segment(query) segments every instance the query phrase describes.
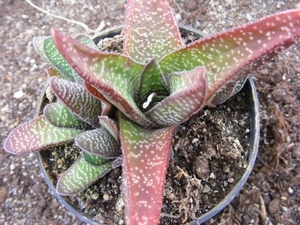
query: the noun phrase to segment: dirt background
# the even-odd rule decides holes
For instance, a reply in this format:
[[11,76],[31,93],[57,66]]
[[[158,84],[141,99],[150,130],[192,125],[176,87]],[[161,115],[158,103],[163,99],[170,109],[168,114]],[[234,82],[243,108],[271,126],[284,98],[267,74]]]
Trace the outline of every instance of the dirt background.
[[[299,43],[254,73],[261,103],[261,143],[258,158],[253,172],[243,190],[228,207],[206,224],[300,224],[300,138],[299,134],[300,120],[300,45]],[[19,124],[32,118],[41,88],[47,78],[44,72],[46,65],[34,50],[31,41],[33,37],[49,35],[51,27],[55,27],[62,31],[71,35],[82,33],[93,34],[80,26],[57,19],[36,10],[22,0],[0,0],[0,76],[1,87],[0,110],[0,138],[1,146],[9,131]],[[63,208],[53,196],[40,174],[36,159],[34,154],[26,156],[11,156],[0,149],[0,224],[83,224]],[[191,26],[200,30],[207,35],[249,22],[270,14],[292,8],[300,8],[300,3],[295,0],[276,1],[272,0],[241,1],[235,0],[218,1],[214,0],[169,0],[179,24]],[[92,29],[104,29],[110,26],[122,24],[124,14],[125,0],[111,0],[103,1],[81,0],[41,1],[33,1],[41,7],[57,15],[82,22]]]

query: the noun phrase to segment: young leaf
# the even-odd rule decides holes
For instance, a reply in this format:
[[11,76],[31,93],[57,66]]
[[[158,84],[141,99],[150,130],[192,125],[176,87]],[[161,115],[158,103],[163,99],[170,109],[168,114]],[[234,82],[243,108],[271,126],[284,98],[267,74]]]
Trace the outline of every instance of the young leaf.
[[123,188],[125,203],[125,218],[126,224],[158,224],[159,219],[162,206],[162,201],[167,168],[170,156],[172,141],[172,133],[175,127],[170,127],[159,129],[146,129],[134,123],[123,115],[120,115],[120,136],[123,155]]
[[153,122],[146,118],[137,106],[134,100],[134,98],[137,86],[140,82],[140,77],[144,69],[144,65],[139,64],[126,57],[115,53],[99,52],[85,46],[66,35],[60,33],[54,29],[52,29],[53,38],[57,48],[79,75],[98,90],[104,97],[126,115],[143,126],[154,126]]
[[48,147],[54,146],[73,141],[75,137],[83,131],[77,129],[61,128],[54,126],[43,116],[39,116],[39,117],[24,123],[12,130],[7,138],[4,143],[4,149],[8,152],[19,155],[26,154],[42,150]]
[[[146,65],[141,77],[140,83],[136,97],[136,102],[140,103],[145,102],[147,97],[148,96],[152,93],[156,93],[155,94],[156,97],[161,96],[162,99],[168,95],[168,91],[166,88],[165,80],[164,79],[157,63],[153,58],[147,65]],[[140,108],[143,106],[141,104]]]
[[61,195],[68,195],[75,194],[83,190],[89,186],[94,182],[108,173],[111,169],[111,162],[103,164],[99,166],[94,166],[89,163],[81,156],[77,159],[77,160],[59,179],[56,188],[57,193]]
[[234,84],[239,80],[247,76],[249,72],[254,70],[271,59],[293,44],[300,35],[300,9],[292,10],[272,15],[252,23],[226,31],[217,34],[197,41],[187,46],[164,57],[159,63],[160,67],[164,74],[169,74],[173,72],[185,70],[190,70],[198,66],[204,66],[207,70],[207,77],[209,90],[208,97],[212,101],[214,93],[230,80],[230,84]]
[[98,117],[101,113],[101,102],[90,95],[86,90],[83,85],[73,82],[68,81],[54,77],[50,78],[50,85],[53,92],[71,111],[73,113],[80,118],[89,124],[95,127],[99,127]]
[[109,159],[110,158],[114,158],[118,157],[121,153],[120,147],[118,142],[115,139],[105,128],[101,127],[102,128],[86,131],[82,133],[75,138],[75,144],[84,151],[94,155]]
[[49,122],[55,126],[60,127],[66,127],[70,128],[83,129],[87,127],[88,125],[83,121],[73,114],[63,103],[59,102],[55,103],[53,103],[46,105],[43,111],[43,113],[45,117]]
[[198,67],[193,70],[188,72],[175,73],[168,76],[169,85],[171,94],[166,98],[154,106],[147,112],[144,114],[148,117],[153,121],[162,126],[172,126],[180,124],[199,111],[205,104],[207,93],[207,89],[206,70],[202,67]]
[[154,58],[159,60],[165,55],[183,46],[179,30],[167,0],[147,0],[149,1],[127,0],[127,7],[125,15],[124,40],[125,40],[123,53],[138,62],[147,63]]

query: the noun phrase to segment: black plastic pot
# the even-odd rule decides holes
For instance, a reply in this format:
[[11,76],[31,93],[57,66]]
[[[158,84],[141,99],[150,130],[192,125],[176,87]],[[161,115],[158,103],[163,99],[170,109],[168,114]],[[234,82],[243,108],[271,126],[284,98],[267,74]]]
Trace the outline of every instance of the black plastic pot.
[[[259,144],[260,130],[259,104],[257,95],[255,85],[251,77],[250,77],[245,84],[243,88],[246,89],[246,97],[249,104],[250,126],[251,124],[250,135],[250,152],[248,162],[248,166],[240,179],[233,188],[223,200],[212,209],[198,218],[194,221],[189,224],[194,225],[200,224],[208,220],[214,216],[227,206],[240,191],[243,187],[251,172],[253,168],[256,158]],[[94,220],[87,215],[81,213],[77,206],[73,205],[67,198],[60,195],[56,193],[54,185],[51,182],[46,173],[45,169],[43,165],[43,160],[41,154],[37,153],[38,162],[43,176],[45,180],[49,187],[61,204],[82,221],[92,225],[102,224]],[[122,26],[118,26],[102,32],[97,35],[94,39],[95,43],[98,43],[102,39],[108,37],[112,37],[121,33]],[[200,38],[204,36],[198,31],[194,29],[189,27],[181,26],[180,28],[181,32],[193,33],[194,37],[195,36]],[[45,95],[43,95],[37,110],[41,109],[43,100]]]

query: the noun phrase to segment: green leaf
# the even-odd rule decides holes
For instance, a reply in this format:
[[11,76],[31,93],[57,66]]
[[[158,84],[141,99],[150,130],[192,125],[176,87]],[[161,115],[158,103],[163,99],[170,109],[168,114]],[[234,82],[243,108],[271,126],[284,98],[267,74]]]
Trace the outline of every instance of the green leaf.
[[125,218],[126,224],[158,224],[159,219],[162,206],[162,202],[167,169],[171,151],[172,139],[172,133],[175,127],[170,127],[159,129],[146,129],[134,123],[122,114],[120,117],[120,136],[123,155],[123,188],[125,204]]
[[[46,62],[54,69],[58,72],[58,77],[61,78],[71,81],[75,81],[82,84],[82,80],[74,70],[62,56],[58,51],[55,46],[52,38],[50,37],[35,37],[33,40],[34,45],[37,51]],[[81,34],[76,37],[77,40],[85,45],[97,50],[99,50],[98,48],[92,40],[86,36],[82,34]]]
[[131,58],[138,62],[147,63],[154,58],[159,60],[165,55],[183,46],[179,30],[167,0],[148,0],[147,2],[135,0],[128,0],[127,3],[128,4],[125,15],[124,40],[124,48],[123,52]]
[[43,116],[39,116],[39,117],[24,123],[12,130],[7,138],[4,143],[4,149],[8,152],[19,155],[26,154],[42,150],[52,146],[55,146],[73,141],[75,137],[84,131],[76,129],[64,128],[60,128],[53,125]]
[[174,73],[167,77],[169,84],[171,94],[165,99],[158,103],[144,114],[153,121],[162,126],[172,126],[177,125],[183,122],[199,111],[206,104],[207,89],[206,70],[202,67],[198,67],[193,70],[188,72]]
[[198,66],[204,66],[207,70],[208,90],[208,97],[211,101],[217,91],[230,80],[230,83],[235,83],[242,78],[245,78],[249,73],[270,60],[294,43],[300,35],[300,9],[292,10],[276,14],[246,25],[231,29],[197,41],[187,46],[164,57],[159,63],[160,67],[164,74],[185,70],[190,70]]
[[98,166],[94,166],[89,163],[81,156],[80,155],[78,159],[59,179],[56,188],[57,193],[61,195],[70,195],[75,194],[83,190],[89,186],[94,182],[108,173],[111,169],[111,163],[101,164],[103,165]]
[[52,32],[55,43],[58,49],[70,64],[82,78],[93,86],[110,102],[126,115],[138,123],[144,126],[154,126],[155,124],[145,117],[136,104],[133,97],[136,95],[136,89],[140,82],[140,78],[145,66],[135,62],[127,57],[115,53],[111,53],[96,51],[83,45],[66,35],[64,35],[53,29]]
[[136,96],[136,102],[140,103],[139,107],[141,108],[142,107],[142,103],[146,101],[147,97],[152,93],[155,93],[155,96],[161,96],[161,98],[167,97],[168,93],[164,79],[158,65],[155,60],[151,60],[146,66],[142,74],[140,84],[138,89],[138,93]]
[[106,159],[102,157],[101,157],[91,154],[88,153],[84,151],[83,150],[82,155],[86,162],[87,162],[94,166],[98,166],[108,162],[111,160]]
[[97,99],[93,97],[88,93],[83,85],[73,82],[68,81],[54,77],[50,78],[50,86],[53,92],[68,108],[73,113],[84,121],[91,125],[95,127],[99,127],[98,117],[101,113],[101,102]]
[[55,126],[62,127],[74,128],[79,129],[83,129],[87,127],[87,124],[72,113],[63,103],[59,102],[55,103],[53,103],[46,105],[43,111],[44,116],[45,116],[48,121]]
[[120,147],[118,142],[115,139],[105,128],[101,127],[102,128],[86,131],[82,133],[75,138],[75,144],[84,151],[94,155],[99,156],[103,158],[114,158],[118,157],[121,153]]

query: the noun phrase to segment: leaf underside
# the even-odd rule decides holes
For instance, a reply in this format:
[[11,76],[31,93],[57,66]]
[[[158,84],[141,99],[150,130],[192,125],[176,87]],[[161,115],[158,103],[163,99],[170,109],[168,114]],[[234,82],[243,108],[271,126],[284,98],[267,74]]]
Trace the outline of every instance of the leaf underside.
[[300,35],[300,14],[299,10],[291,10],[285,12],[276,14],[262,19],[252,23],[223,32],[217,34],[197,41],[179,50],[164,57],[159,63],[160,67],[164,74],[169,74],[173,72],[185,70],[190,70],[198,66],[204,66],[207,70],[207,75],[209,91],[208,98],[212,100],[213,94],[231,79],[231,83],[235,83],[242,78],[246,77],[249,73],[270,60],[287,48],[293,44]]
[[101,102],[97,99],[91,96],[86,90],[83,85],[73,82],[68,81],[54,77],[50,81],[50,85],[53,92],[70,110],[74,114],[89,124],[95,127],[99,127],[98,116],[101,115]]
[[59,178],[56,188],[57,193],[61,195],[70,195],[75,194],[83,190],[89,186],[94,182],[108,173],[111,169],[111,163],[106,163],[99,166],[94,166],[89,163],[81,156],[79,156],[79,157],[75,163]]
[[52,146],[55,146],[73,141],[75,137],[83,131],[76,129],[65,128],[61,128],[54,126],[43,116],[39,116],[39,117],[24,123],[18,126],[18,127],[11,131],[4,143],[4,149],[8,152],[19,155],[26,154],[42,150]]
[[159,219],[162,206],[162,201],[167,169],[171,150],[172,133],[175,127],[171,127],[159,129],[145,129],[134,123],[123,115],[120,115],[120,136],[123,155],[123,188],[125,203],[125,216],[126,224],[158,224]]
[[90,154],[96,155],[105,158],[114,158],[118,157],[121,153],[120,147],[118,143],[115,139],[105,128],[102,127],[97,129],[86,131],[82,133],[75,138],[75,141],[76,145],[84,151],[88,152]]

